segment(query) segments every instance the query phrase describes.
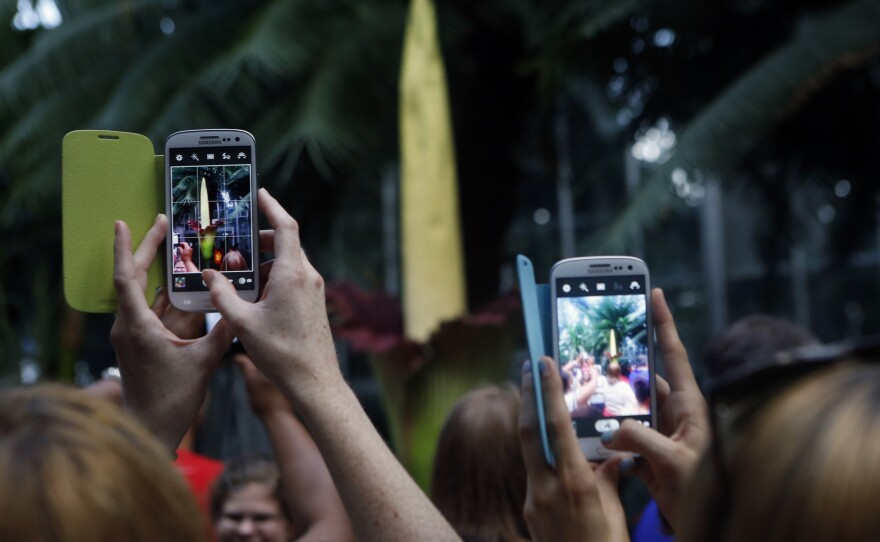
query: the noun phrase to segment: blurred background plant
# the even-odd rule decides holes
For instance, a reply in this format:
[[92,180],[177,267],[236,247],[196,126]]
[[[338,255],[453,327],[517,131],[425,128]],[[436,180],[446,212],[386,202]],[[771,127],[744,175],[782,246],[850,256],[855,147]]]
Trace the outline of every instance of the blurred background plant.
[[[467,305],[473,313],[512,288],[514,254],[527,253],[544,281],[554,260],[609,251],[638,255],[650,264],[655,285],[665,287],[686,343],[696,359],[707,339],[737,317],[760,310],[786,316],[828,340],[880,330],[877,150],[880,146],[880,0],[666,0],[597,1],[437,0],[437,20],[448,81],[457,173]],[[0,0],[0,317],[0,372],[8,382],[85,377],[114,361],[106,340],[112,316],[79,314],[66,307],[60,287],[60,146],[63,135],[72,129],[113,129],[146,134],[158,149],[171,131],[227,125],[249,130],[256,135],[261,182],[276,194],[302,225],[304,247],[329,282],[344,281],[397,298],[401,291],[399,195],[398,82],[408,1],[400,0],[285,0],[240,2],[233,0]],[[353,380],[371,378],[354,352],[342,359]],[[524,358],[520,346],[510,365]]]

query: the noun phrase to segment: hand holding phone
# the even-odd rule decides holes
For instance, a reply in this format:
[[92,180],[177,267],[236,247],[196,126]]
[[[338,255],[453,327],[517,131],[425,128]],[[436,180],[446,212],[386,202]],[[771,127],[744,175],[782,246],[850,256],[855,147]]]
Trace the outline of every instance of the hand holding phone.
[[657,288],[651,292],[653,321],[656,327],[656,336],[669,383],[657,376],[658,431],[651,430],[638,423],[624,422],[605,444],[608,449],[638,453],[641,457],[636,461],[635,474],[644,481],[663,515],[677,532],[681,532],[686,521],[685,514],[688,503],[680,502],[689,485],[698,463],[710,441],[711,430],[707,406],[695,378],[684,346],[677,331],[675,323],[662,291]]
[[166,212],[170,222],[167,237],[167,281],[171,303],[183,311],[214,311],[209,291],[200,273],[207,268],[220,271],[233,285],[241,299],[255,301],[259,291],[257,216],[255,210],[257,183],[254,136],[241,130],[217,129],[178,132],[168,137],[165,144]]
[[[562,399],[562,387],[558,367],[549,356],[530,364],[538,369],[539,379],[532,378],[532,370],[524,372],[521,385],[521,400],[519,424],[520,441],[528,479],[528,487],[524,514],[532,540],[541,541],[604,542],[629,540],[625,515],[618,491],[619,466],[625,456],[621,455],[604,462],[594,470],[584,456],[571,424],[571,419]],[[544,437],[550,437],[555,452],[556,469],[549,467],[542,449]],[[538,406],[536,392],[543,388],[545,404]],[[544,413],[547,432],[543,424],[538,425],[537,413]]]

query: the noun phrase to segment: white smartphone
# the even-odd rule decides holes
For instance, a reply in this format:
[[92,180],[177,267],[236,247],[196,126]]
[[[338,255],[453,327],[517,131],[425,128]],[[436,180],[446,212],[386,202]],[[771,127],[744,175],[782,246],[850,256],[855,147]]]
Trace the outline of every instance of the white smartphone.
[[656,428],[656,390],[654,374],[654,342],[650,300],[650,279],[647,265],[640,259],[622,256],[604,256],[566,259],[556,263],[551,270],[550,282],[553,325],[553,348],[562,376],[565,399],[582,449],[588,460],[601,460],[617,453],[603,447],[600,438],[604,432],[617,430],[624,419],[632,418],[647,426]]
[[188,311],[214,311],[209,290],[201,276],[201,270],[212,269],[220,271],[234,286],[241,298],[248,301],[256,301],[259,289],[258,248],[259,236],[256,203],[257,185],[255,139],[246,131],[230,129],[181,131],[168,136],[165,145],[166,212],[170,222],[167,237],[167,282],[170,301],[177,308]]

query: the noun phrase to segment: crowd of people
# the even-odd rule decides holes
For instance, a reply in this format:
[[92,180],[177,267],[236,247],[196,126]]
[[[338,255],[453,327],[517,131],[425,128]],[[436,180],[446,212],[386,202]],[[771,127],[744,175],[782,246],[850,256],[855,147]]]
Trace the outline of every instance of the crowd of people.
[[[614,413],[613,388],[622,383],[619,365],[606,367],[604,388],[589,356],[561,371],[549,357],[525,362],[519,393],[507,387],[483,388],[465,396],[451,412],[439,442],[430,499],[412,480],[372,425],[340,372],[326,311],[323,280],[301,249],[297,222],[263,189],[257,200],[273,229],[260,233],[261,249],[275,253],[259,302],[246,303],[216,270],[201,272],[222,319],[203,337],[180,336],[169,323],[179,317],[162,291],[150,306],[145,298],[147,271],[164,239],[168,220],[161,214],[134,250],[128,225],[116,222],[114,281],[120,303],[111,335],[120,370],[124,409],[89,394],[56,385],[4,390],[0,401],[0,540],[20,541],[291,540],[446,540],[625,541],[630,536],[617,488],[621,476],[638,476],[646,484],[668,529],[682,541],[743,541],[870,540],[880,531],[880,516],[873,511],[879,462],[880,349],[869,343],[847,348],[808,344],[799,350],[746,355],[736,367],[718,374],[706,400],[698,385],[662,291],[652,291],[653,322],[666,378],[657,377],[658,429],[628,420],[601,438],[608,449],[622,452],[594,466],[586,461],[572,428],[570,406],[591,409],[589,397],[602,388],[604,411]],[[236,360],[246,381],[251,403],[269,433],[276,459],[248,458],[229,462],[212,486],[209,529],[192,493],[171,461],[205,403],[209,379],[234,338],[247,350]],[[530,363],[538,364],[555,467],[544,461]],[[563,374],[579,379],[578,389],[595,385],[593,392],[567,398]]]
[[611,359],[604,367],[596,363],[594,356],[581,351],[574,359],[562,365],[561,370],[564,389],[564,399],[569,411],[573,417],[591,417],[595,418],[646,414],[650,414],[650,388],[646,369],[639,370],[635,375],[627,363],[627,370],[617,359]]

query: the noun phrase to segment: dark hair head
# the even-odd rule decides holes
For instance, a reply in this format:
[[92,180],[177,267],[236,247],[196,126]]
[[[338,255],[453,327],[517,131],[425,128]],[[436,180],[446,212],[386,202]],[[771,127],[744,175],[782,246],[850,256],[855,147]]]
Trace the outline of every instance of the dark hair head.
[[738,320],[709,343],[703,355],[703,364],[709,376],[716,378],[738,368],[747,362],[770,357],[779,352],[819,342],[810,332],[782,318],[768,315],[758,314]]

